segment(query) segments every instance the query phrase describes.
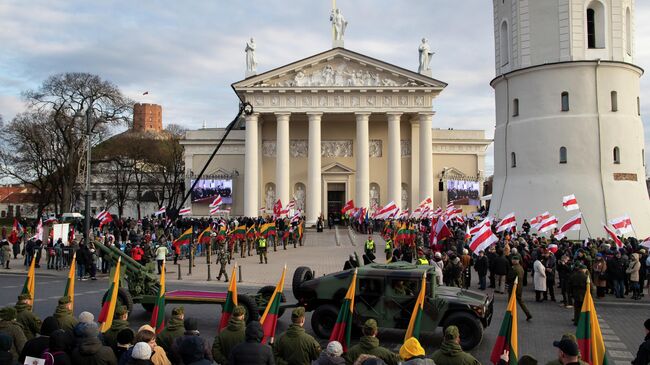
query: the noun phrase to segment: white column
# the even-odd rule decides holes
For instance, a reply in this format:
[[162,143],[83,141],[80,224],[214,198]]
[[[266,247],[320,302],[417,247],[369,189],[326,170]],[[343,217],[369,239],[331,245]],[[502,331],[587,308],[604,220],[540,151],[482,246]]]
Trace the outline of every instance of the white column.
[[316,224],[318,217],[322,212],[322,206],[321,193],[322,189],[321,182],[321,121],[322,113],[308,113],[309,125],[308,156],[308,183],[306,189],[306,223],[309,225]]
[[401,165],[400,132],[400,123],[401,113],[388,113],[388,146],[387,150],[388,168],[388,197],[387,201],[394,201],[401,208],[401,184],[402,180],[401,175],[402,170]]
[[411,151],[411,184],[410,189],[411,207],[416,208],[421,201],[419,198],[419,123],[415,116],[410,120],[411,128],[411,143],[410,147]]
[[356,192],[354,201],[356,207],[369,207],[369,127],[368,125],[370,113],[355,113],[356,119],[356,179],[355,190]]
[[258,209],[259,209],[258,203],[259,194],[258,157],[260,141],[258,135],[258,113],[245,116],[246,124],[245,139],[245,156],[244,179],[244,187],[245,191],[244,198],[244,215],[250,217],[255,217],[259,215]]
[[419,195],[420,201],[429,197],[433,198],[433,184],[432,161],[432,122],[433,112],[427,113],[419,113],[419,133],[420,137],[419,144]]
[[289,150],[290,146],[289,135],[289,125],[290,113],[276,113],[277,127],[276,156],[276,187],[277,199],[280,199],[283,207],[284,207],[289,203],[290,197],[290,165]]

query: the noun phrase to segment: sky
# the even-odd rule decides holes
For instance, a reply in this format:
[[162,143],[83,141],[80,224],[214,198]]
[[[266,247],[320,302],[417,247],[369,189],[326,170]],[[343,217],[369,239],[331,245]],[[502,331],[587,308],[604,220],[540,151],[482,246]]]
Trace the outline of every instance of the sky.
[[[224,126],[235,116],[238,100],[229,85],[245,77],[245,41],[254,36],[257,44],[258,74],[331,48],[331,29],[328,17],[332,4],[330,0],[137,0],[90,1],[74,0],[1,0],[0,5],[0,114],[6,122],[25,109],[20,92],[38,87],[49,75],[65,72],[89,72],[115,83],[126,95],[139,102],[155,103],[163,105],[163,124],[180,124],[191,129]],[[433,77],[450,84],[434,102],[435,116],[432,123],[435,128],[482,129],[490,139],[494,131],[494,97],[489,82],[494,76],[492,0],[339,0],[337,4],[349,23],[345,36],[345,48],[415,71],[418,65],[418,45],[422,37],[427,37],[435,54],[431,63]],[[650,18],[650,0],[636,1],[636,65],[650,69],[650,24],[639,20]],[[641,85],[642,112],[650,112],[650,77],[643,77]],[[491,146],[486,159],[486,172],[490,174],[494,166]],[[650,140],[650,128],[646,122],[646,145]]]

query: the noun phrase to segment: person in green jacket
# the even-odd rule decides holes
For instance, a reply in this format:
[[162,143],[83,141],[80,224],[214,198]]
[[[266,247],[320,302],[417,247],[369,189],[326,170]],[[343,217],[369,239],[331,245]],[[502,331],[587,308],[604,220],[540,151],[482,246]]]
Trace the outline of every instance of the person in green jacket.
[[180,306],[172,309],[172,315],[171,319],[167,322],[165,327],[161,333],[156,337],[157,344],[163,348],[167,354],[171,354],[172,350],[172,345],[175,339],[183,336],[185,332],[184,323],[184,307]]
[[73,333],[73,329],[78,323],[77,319],[75,319],[72,313],[72,304],[71,300],[69,296],[64,296],[59,299],[58,304],[53,316],[58,322],[61,329],[71,334]]
[[295,365],[310,364],[319,357],[321,350],[319,343],[310,335],[306,333],[303,327],[305,320],[305,307],[297,307],[292,312],[291,318],[292,323],[286,331],[278,337],[273,346],[273,350],[276,364],[281,365]]
[[12,345],[10,351],[12,355],[13,359],[18,359],[19,355],[22,351],[24,346],[27,341],[22,326],[16,321],[17,313],[16,309],[12,306],[8,306],[0,309],[0,333],[3,333],[12,338]]
[[508,295],[511,295],[512,291],[512,287],[517,279],[518,284],[515,293],[516,297],[516,301],[526,316],[526,321],[530,321],[532,318],[532,316],[523,300],[522,293],[522,285],[525,275],[526,275],[520,263],[522,257],[516,254],[510,257],[512,265],[508,273],[507,277],[508,291]]
[[39,333],[42,322],[32,311],[32,299],[30,293],[25,293],[18,296],[18,301],[15,307],[17,312],[17,322],[20,323],[23,327],[26,338],[29,340],[37,336]]
[[104,334],[104,345],[113,348],[117,347],[117,334],[122,330],[130,327],[128,320],[128,309],[124,306],[119,306],[115,308],[114,318],[111,326]]
[[347,365],[353,365],[359,356],[363,354],[373,355],[381,359],[389,365],[396,365],[400,363],[401,359],[398,355],[383,347],[379,346],[379,341],[376,337],[378,330],[378,326],[376,320],[372,319],[368,319],[362,328],[362,332],[363,336],[360,339],[359,343],[350,348],[344,355],[345,360]]
[[480,365],[480,362],[470,354],[463,351],[460,345],[460,334],[458,328],[454,325],[446,327],[444,335],[444,340],[440,348],[433,353],[432,358],[436,365]]
[[575,267],[575,271],[570,275],[568,285],[572,294],[574,301],[574,309],[573,324],[577,325],[586,291],[588,287],[587,280],[588,279],[587,268],[585,265],[580,262],[576,262]]
[[232,350],[236,345],[245,341],[245,308],[241,306],[236,306],[233,310],[232,315],[229,319],[228,326],[215,336],[212,348],[213,359],[219,364],[224,365],[228,365],[228,359]]

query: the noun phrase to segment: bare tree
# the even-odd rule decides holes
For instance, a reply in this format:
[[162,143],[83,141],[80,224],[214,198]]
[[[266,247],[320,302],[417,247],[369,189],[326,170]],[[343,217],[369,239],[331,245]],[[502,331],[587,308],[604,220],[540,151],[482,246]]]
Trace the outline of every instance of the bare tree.
[[55,140],[59,148],[55,162],[57,166],[61,203],[64,210],[72,208],[74,188],[77,181],[86,142],[86,115],[90,115],[92,144],[95,145],[105,138],[110,124],[127,123],[130,117],[132,101],[125,97],[115,85],[95,75],[84,73],[64,73],[49,77],[38,89],[25,92],[24,95],[31,110],[49,115],[53,127],[53,134],[48,137]]

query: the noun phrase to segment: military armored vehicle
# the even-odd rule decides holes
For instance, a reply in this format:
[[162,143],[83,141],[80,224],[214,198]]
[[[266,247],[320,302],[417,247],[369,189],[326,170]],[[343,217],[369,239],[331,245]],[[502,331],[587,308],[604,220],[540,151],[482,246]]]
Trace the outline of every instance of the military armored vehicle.
[[[358,327],[368,319],[373,318],[377,320],[379,327],[388,328],[407,329],[412,311],[422,283],[422,276],[426,271],[426,296],[421,325],[422,332],[433,332],[439,326],[445,328],[451,325],[458,326],[461,338],[461,346],[466,350],[474,348],[481,342],[484,330],[491,322],[493,311],[493,298],[483,294],[454,287],[437,286],[434,267],[427,265],[414,265],[405,261],[386,264],[374,263],[357,268],[357,278],[353,324]],[[316,278],[313,271],[307,267],[298,267],[294,273],[293,280],[293,293],[299,305],[304,306],[307,311],[313,311],[311,322],[313,331],[321,338],[329,338],[337,318],[339,309],[352,279],[354,268]]]

